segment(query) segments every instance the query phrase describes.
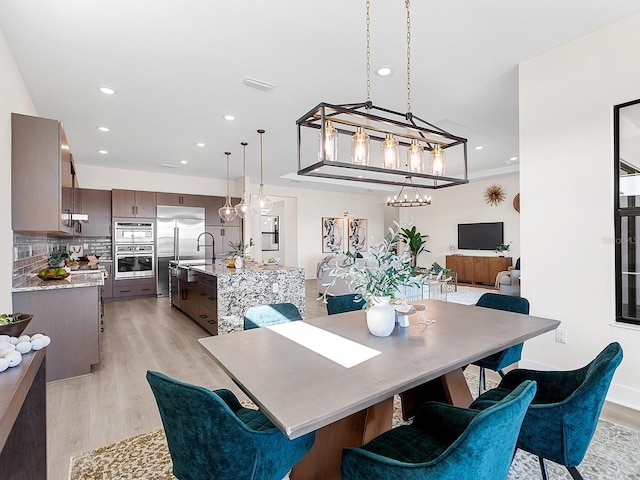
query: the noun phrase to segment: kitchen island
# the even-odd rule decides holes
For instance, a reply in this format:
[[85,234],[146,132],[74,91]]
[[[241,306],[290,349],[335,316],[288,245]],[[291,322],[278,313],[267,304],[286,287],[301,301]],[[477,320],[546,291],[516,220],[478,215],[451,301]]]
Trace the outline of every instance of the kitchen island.
[[216,262],[212,264],[196,265],[180,265],[179,305],[175,305],[200,324],[212,334],[226,334],[243,330],[243,321],[246,310],[252,306],[279,303],[293,303],[305,318],[305,277],[303,268],[249,263],[240,269],[228,268],[224,262]]

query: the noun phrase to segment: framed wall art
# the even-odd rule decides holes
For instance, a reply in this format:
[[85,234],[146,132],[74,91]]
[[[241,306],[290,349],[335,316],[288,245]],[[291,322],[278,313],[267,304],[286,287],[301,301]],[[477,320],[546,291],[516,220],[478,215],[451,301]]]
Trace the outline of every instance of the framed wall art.
[[366,252],[368,247],[367,240],[367,219],[348,218],[348,250],[354,253]]
[[335,217],[322,217],[322,253],[330,253],[336,251],[340,251],[343,249],[344,233],[344,219]]

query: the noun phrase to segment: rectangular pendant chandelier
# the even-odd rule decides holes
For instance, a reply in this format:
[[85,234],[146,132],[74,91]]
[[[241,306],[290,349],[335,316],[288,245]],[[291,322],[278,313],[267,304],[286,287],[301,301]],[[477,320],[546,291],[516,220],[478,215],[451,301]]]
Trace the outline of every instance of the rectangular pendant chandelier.
[[[321,103],[297,120],[298,175],[367,183],[401,186],[410,178],[415,187],[437,189],[468,183],[467,152],[467,139],[453,135],[442,129],[419,118],[411,113],[401,113],[375,106],[368,101],[355,104],[335,104]],[[414,162],[411,157],[417,148],[432,157],[430,162]],[[366,150],[355,144],[366,137]],[[444,158],[446,152],[446,170]]]

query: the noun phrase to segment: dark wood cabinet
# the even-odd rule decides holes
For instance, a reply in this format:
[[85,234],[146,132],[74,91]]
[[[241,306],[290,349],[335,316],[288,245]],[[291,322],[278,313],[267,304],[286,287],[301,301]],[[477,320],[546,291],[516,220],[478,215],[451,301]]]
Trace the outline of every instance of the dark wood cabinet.
[[178,286],[180,294],[179,307],[182,311],[212,335],[218,335],[217,302],[217,281],[216,277],[192,271],[189,271],[189,274],[179,275]]
[[113,279],[112,286],[112,297],[115,298],[141,297],[146,296],[155,296],[157,291],[155,278],[150,278],[133,279],[117,280]]
[[[217,211],[224,206],[226,198],[225,197],[207,196],[205,199],[205,225],[222,226],[231,226],[240,227],[242,224],[242,220],[238,217],[228,223],[222,220]],[[231,198],[232,205],[234,206],[240,203],[241,198]]]
[[457,273],[457,282],[494,284],[496,279],[497,274],[501,271],[506,271],[512,264],[512,257],[506,257],[470,256],[460,255],[446,256],[446,267]]
[[[231,250],[229,243],[237,243],[242,241],[242,230],[240,226],[229,226],[225,222],[225,226],[217,226],[205,225],[205,231],[213,235],[215,243],[215,255],[217,259],[221,259],[223,254]],[[211,259],[212,248],[210,244],[206,243],[205,246],[205,259]],[[210,241],[208,237],[204,239],[207,242]]]
[[17,231],[43,232],[67,235],[73,234],[73,223],[71,217],[73,210],[73,171],[71,154],[62,125],[60,121],[12,113],[11,118],[11,168],[12,230]]
[[85,237],[104,237],[111,236],[111,210],[112,206],[111,191],[107,190],[78,189],[75,196],[76,200],[76,213],[82,213],[88,215],[89,219],[87,223],[80,223],[80,234]]
[[125,190],[114,189],[112,192],[112,216],[115,217],[156,218],[156,192]]
[[157,192],[157,197],[156,199],[157,205],[178,206],[201,207],[205,207],[205,196],[201,195],[181,194],[173,193]]

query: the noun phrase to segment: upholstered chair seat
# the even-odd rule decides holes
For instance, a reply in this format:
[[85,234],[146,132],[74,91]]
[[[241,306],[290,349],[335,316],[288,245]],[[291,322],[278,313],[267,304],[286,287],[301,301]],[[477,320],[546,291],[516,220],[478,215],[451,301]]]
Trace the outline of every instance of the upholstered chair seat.
[[539,457],[542,477],[547,480],[545,458],[567,467],[573,479],[583,479],[576,468],[583,459],[596,428],[598,419],[615,370],[622,360],[623,354],[621,346],[614,342],[609,345],[589,364],[579,369],[570,371],[540,371],[521,369],[512,370],[505,375],[497,388],[485,392],[472,403],[471,409],[485,409],[502,401],[523,381],[532,380],[537,382],[537,392],[525,417],[517,443],[518,447]]
[[290,303],[281,303],[279,304],[272,304],[249,307],[246,311],[244,317],[244,330],[280,324],[303,319],[297,307]]
[[359,295],[355,294],[344,294],[346,295],[332,296],[327,297],[327,311],[328,315],[343,313],[351,311],[360,310],[364,308],[365,301],[360,297],[358,300]]
[[429,479],[448,480],[470,479],[479,480],[506,480],[522,420],[536,389],[535,382],[526,381],[491,408],[483,411],[484,416],[476,415],[474,411],[436,402],[428,402],[419,409],[412,424],[395,428],[382,434],[360,448],[343,449],[341,476],[342,480],[368,480],[372,479],[423,480]]
[[233,393],[224,389],[212,391],[202,387],[181,382],[157,372],[148,371],[146,377],[155,396],[162,420],[173,465],[173,474],[180,480],[201,480],[205,479],[228,480],[246,479],[281,480],[314,444],[314,432],[290,441],[261,411],[243,407]]

